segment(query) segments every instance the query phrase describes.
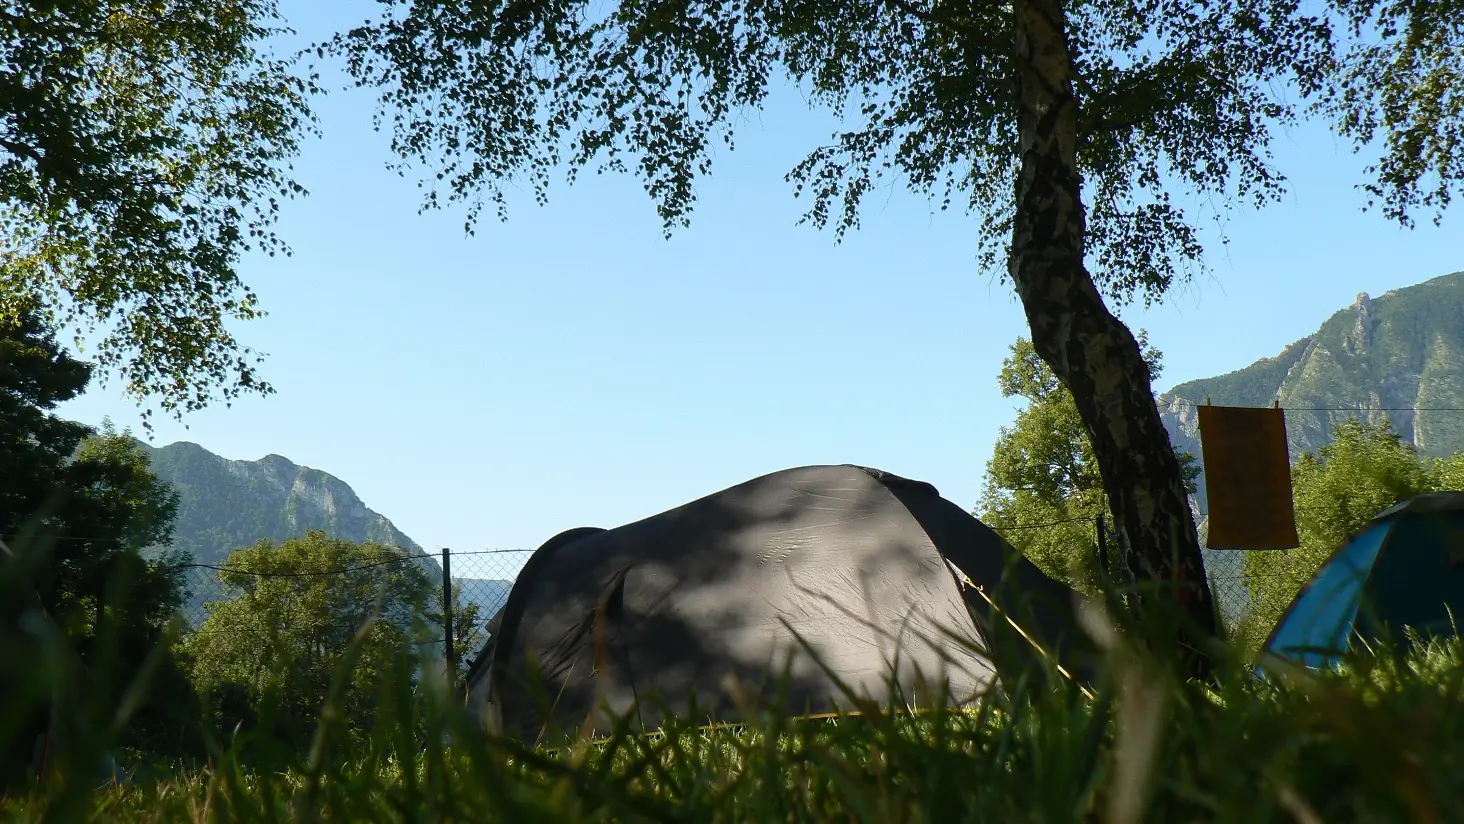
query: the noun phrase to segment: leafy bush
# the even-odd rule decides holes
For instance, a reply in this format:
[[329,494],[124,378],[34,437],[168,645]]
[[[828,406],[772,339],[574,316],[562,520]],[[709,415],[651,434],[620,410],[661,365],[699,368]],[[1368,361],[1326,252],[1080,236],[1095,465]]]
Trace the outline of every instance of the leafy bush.
[[321,703],[354,638],[359,641],[359,661],[340,700],[352,734],[371,725],[377,710],[373,674],[387,670],[398,655],[407,655],[414,671],[421,666],[424,654],[437,648],[441,631],[430,628],[427,607],[434,590],[429,575],[402,550],[368,542],[357,544],[313,531],[301,538],[276,544],[267,540],[231,553],[218,578],[241,594],[236,598],[211,604],[209,617],[182,641],[197,689],[207,697],[211,721],[219,730],[260,730],[301,749],[309,743]]

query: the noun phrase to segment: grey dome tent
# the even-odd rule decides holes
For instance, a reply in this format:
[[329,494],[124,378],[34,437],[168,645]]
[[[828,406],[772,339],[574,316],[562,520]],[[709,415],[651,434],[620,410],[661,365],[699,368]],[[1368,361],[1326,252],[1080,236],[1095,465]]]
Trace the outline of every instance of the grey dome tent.
[[767,475],[617,529],[579,528],[554,537],[530,557],[489,628],[490,637],[467,674],[469,708],[488,726],[525,739],[606,724],[605,708],[648,730],[659,725],[659,707],[685,714],[694,695],[698,721],[735,721],[740,713],[736,690],[763,702],[779,700],[785,713],[818,714],[850,707],[835,678],[858,694],[883,704],[892,698],[892,671],[902,699],[916,704],[920,695],[966,701],[994,684],[998,667],[1035,665],[1048,653],[1072,676],[1085,673],[1073,591],[1043,574],[985,525],[937,492],[933,485],[848,465],[801,467]]
[[1347,541],[1320,567],[1306,587],[1299,592],[1267,640],[1264,649],[1271,654],[1313,667],[1333,665],[1354,639],[1405,641],[1404,628],[1425,636],[1453,634],[1455,618],[1464,620],[1464,492],[1439,492],[1413,497],[1380,513],[1367,526]]

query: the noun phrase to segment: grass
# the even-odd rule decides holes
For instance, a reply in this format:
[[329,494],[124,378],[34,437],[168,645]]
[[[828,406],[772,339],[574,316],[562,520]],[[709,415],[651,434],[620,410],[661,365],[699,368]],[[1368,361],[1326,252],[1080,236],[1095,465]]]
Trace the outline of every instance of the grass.
[[816,822],[1188,822],[1464,821],[1464,649],[1454,639],[1396,654],[1353,655],[1338,673],[1291,672],[1263,681],[1232,661],[1213,685],[1176,682],[1161,664],[1110,634],[1102,673],[1090,695],[1033,673],[970,707],[909,713],[896,706],[831,719],[803,720],[753,712],[743,724],[711,728],[676,719],[659,732],[634,734],[623,725],[604,738],[537,747],[482,733],[445,691],[430,682],[417,689],[385,673],[380,682],[388,710],[374,728],[354,732],[327,698],[313,744],[266,767],[245,755],[259,750],[246,731],[217,746],[207,763],[190,766],[133,763],[135,782],[118,787],[58,775],[24,795],[0,802],[0,821],[233,822]]

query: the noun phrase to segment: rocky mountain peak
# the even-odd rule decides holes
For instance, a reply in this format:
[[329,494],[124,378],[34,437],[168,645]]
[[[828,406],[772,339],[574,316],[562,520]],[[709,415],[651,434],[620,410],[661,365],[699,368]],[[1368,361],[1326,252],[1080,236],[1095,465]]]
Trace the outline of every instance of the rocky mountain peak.
[[190,552],[201,562],[215,563],[223,560],[232,550],[264,538],[279,541],[297,537],[314,528],[351,541],[370,540],[422,553],[421,547],[386,518],[368,507],[348,484],[326,472],[297,464],[275,453],[254,461],[225,459],[193,443],[181,442],[157,448],[145,446],[153,472],[179,490],[180,502],[173,547]]
[[1372,342],[1374,322],[1371,300],[1366,292],[1360,292],[1350,310],[1356,313],[1356,319],[1349,335],[1345,336],[1342,342],[1343,348],[1349,355],[1358,355],[1367,351]]
[[1181,384],[1158,397],[1162,415],[1175,449],[1202,455],[1194,405],[1209,398],[1217,405],[1263,407],[1278,399],[1286,414],[1288,441],[1293,458],[1329,443],[1334,426],[1347,418],[1376,423],[1386,415],[1395,431],[1428,455],[1447,455],[1464,450],[1464,415],[1450,410],[1464,407],[1464,271],[1387,292],[1375,299],[1361,292],[1352,305],[1335,313],[1315,332],[1290,345],[1280,354],[1227,374]]

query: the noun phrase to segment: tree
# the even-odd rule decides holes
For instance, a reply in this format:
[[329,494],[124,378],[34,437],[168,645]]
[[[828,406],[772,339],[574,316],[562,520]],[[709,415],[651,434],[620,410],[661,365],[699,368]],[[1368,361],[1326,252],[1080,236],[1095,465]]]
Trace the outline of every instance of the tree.
[[[999,375],[998,385],[1003,397],[1026,401],[1011,427],[1003,427],[986,468],[985,488],[976,513],[1044,571],[1084,591],[1097,593],[1100,584],[1095,569],[1098,553],[1096,519],[1111,513],[1092,445],[1071,394],[1037,355],[1029,340],[1022,338],[1012,345]],[[1150,345],[1142,331],[1137,337],[1152,379],[1156,379],[1161,369],[1162,354]],[[1184,452],[1178,457],[1185,470],[1186,491],[1193,495],[1199,470],[1193,455]]]
[[[88,670],[87,696],[109,714],[141,663],[165,642],[167,627],[184,596],[178,557],[144,558],[142,550],[169,543],[178,503],[177,493],[149,471],[147,458],[128,434],[104,425],[101,431],[56,416],[56,406],[81,394],[90,379],[91,366],[68,355],[36,313],[27,313],[14,321],[0,321],[0,466],[0,537],[16,554],[14,572],[25,572],[24,588],[35,591],[38,606],[53,619]],[[128,743],[175,754],[198,742],[190,737],[188,688],[173,659],[165,657],[155,676],[157,682],[127,731]]]
[[1431,484],[1434,491],[1464,491],[1464,453],[1459,453],[1452,456],[1437,459],[1430,464]]
[[[149,471],[147,456],[138,449],[130,434],[113,430],[109,425],[80,443],[72,459],[65,465],[56,514],[44,521],[37,540],[45,542],[52,528],[56,534],[48,551],[50,560],[38,584],[42,592],[51,594],[49,608],[59,615],[67,615],[69,607],[84,605],[85,618],[72,608],[67,621],[89,624],[111,614],[111,610],[98,614],[97,605],[109,599],[125,598],[132,602],[131,617],[160,629],[182,603],[183,585],[176,564],[186,559],[169,556],[157,564],[144,559],[142,550],[169,544],[178,503],[177,491]],[[129,581],[125,596],[118,589],[123,577]]]
[[[178,502],[176,491],[148,471],[147,460],[128,435],[106,427],[98,434],[87,426],[60,418],[54,411],[58,404],[81,395],[90,379],[91,366],[73,358],[58,345],[51,330],[32,312],[13,322],[0,322],[0,457],[7,469],[0,481],[0,533],[18,546],[43,549],[44,561],[36,566],[33,581],[46,609],[76,631],[81,644],[92,637],[79,627],[93,623],[100,615],[95,611],[109,583],[119,580],[119,564],[134,565],[142,561],[140,550],[169,542]],[[176,583],[138,580],[132,583],[158,586],[157,600],[144,599],[133,604],[157,616],[167,614],[179,594]]]
[[[775,77],[785,74],[854,125],[811,153],[788,177],[814,197],[805,219],[841,234],[858,225],[861,200],[889,174],[939,199],[943,209],[959,201],[982,216],[976,244],[984,265],[1009,277],[1026,311],[1034,349],[1070,391],[1094,448],[1128,563],[1146,581],[1169,581],[1190,623],[1175,636],[1193,673],[1206,670],[1200,642],[1214,634],[1214,614],[1181,472],[1154,401],[1137,341],[1104,300],[1157,299],[1201,259],[1193,218],[1170,194],[1177,183],[1204,202],[1261,204],[1280,195],[1285,180],[1267,161],[1272,130],[1296,120],[1307,99],[1362,146],[1382,132],[1379,197],[1404,217],[1421,180],[1436,175],[1445,194],[1464,176],[1455,147],[1464,115],[1456,105],[1458,28],[1444,26],[1451,0],[1381,6],[1368,0],[1334,0],[1331,17],[1311,17],[1293,2],[1176,0],[1148,3],[1042,0],[763,2],[759,0],[623,0],[608,7],[499,0],[464,5],[383,0],[384,15],[328,43],[360,85],[379,87],[398,156],[428,169],[426,206],[465,200],[470,231],[486,197],[505,216],[504,190],[524,177],[542,202],[554,168],[625,171],[633,160],[668,230],[688,221],[698,175],[709,174],[714,141],[733,147],[733,119],[762,104]],[[1346,51],[1332,37],[1345,24],[1370,24],[1368,42]]]
[[369,542],[358,544],[313,531],[303,537],[275,544],[267,539],[231,553],[218,578],[239,593],[239,597],[211,604],[209,618],[183,642],[198,690],[205,695],[216,723],[225,731],[242,722],[246,727],[264,729],[282,741],[303,747],[309,743],[333,678],[353,637],[370,622],[342,699],[341,713],[355,732],[368,729],[376,716],[379,674],[399,672],[401,661],[421,660],[421,645],[440,643],[440,633],[426,630],[427,608],[433,596],[431,577],[400,549]]
[[271,230],[281,198],[304,193],[285,173],[310,117],[305,103],[312,81],[291,75],[290,64],[262,53],[263,41],[277,34],[275,0],[172,0],[21,0],[0,10],[0,318],[13,322],[26,310],[36,310],[45,322],[99,333],[98,363],[122,374],[129,395],[156,398],[164,409],[178,413],[203,407],[219,392],[226,401],[245,391],[269,392],[255,371],[256,358],[232,336],[226,321],[259,316],[258,298],[239,280],[234,266],[244,251],[288,252]]
[[32,312],[11,320],[0,319],[0,446],[4,451],[6,472],[0,474],[0,532],[14,541],[23,527],[55,501],[68,460],[89,432],[84,425],[62,419],[53,412],[59,404],[81,395],[90,379],[91,366],[69,356],[55,341],[53,332]]
[[1437,462],[1428,461],[1391,429],[1386,417],[1375,424],[1348,419],[1336,425],[1332,441],[1313,453],[1302,454],[1291,471],[1300,547],[1288,551],[1246,553],[1245,566],[1252,601],[1242,636],[1247,647],[1258,648],[1294,597],[1332,553],[1383,510],[1409,497],[1438,489],[1453,488],[1451,474],[1463,463],[1460,456]]
[[176,490],[150,472],[147,459],[128,432],[117,432],[108,425],[82,442],[67,469],[68,491],[56,525],[60,536],[49,547],[49,560],[39,581],[49,611],[55,616],[90,670],[95,699],[111,712],[144,660],[156,651],[164,655],[161,665],[151,674],[147,692],[120,742],[161,756],[201,755],[197,698],[169,644],[169,626],[186,600],[185,564],[192,559],[186,554],[168,550],[145,555],[143,551],[169,545],[178,502]]

